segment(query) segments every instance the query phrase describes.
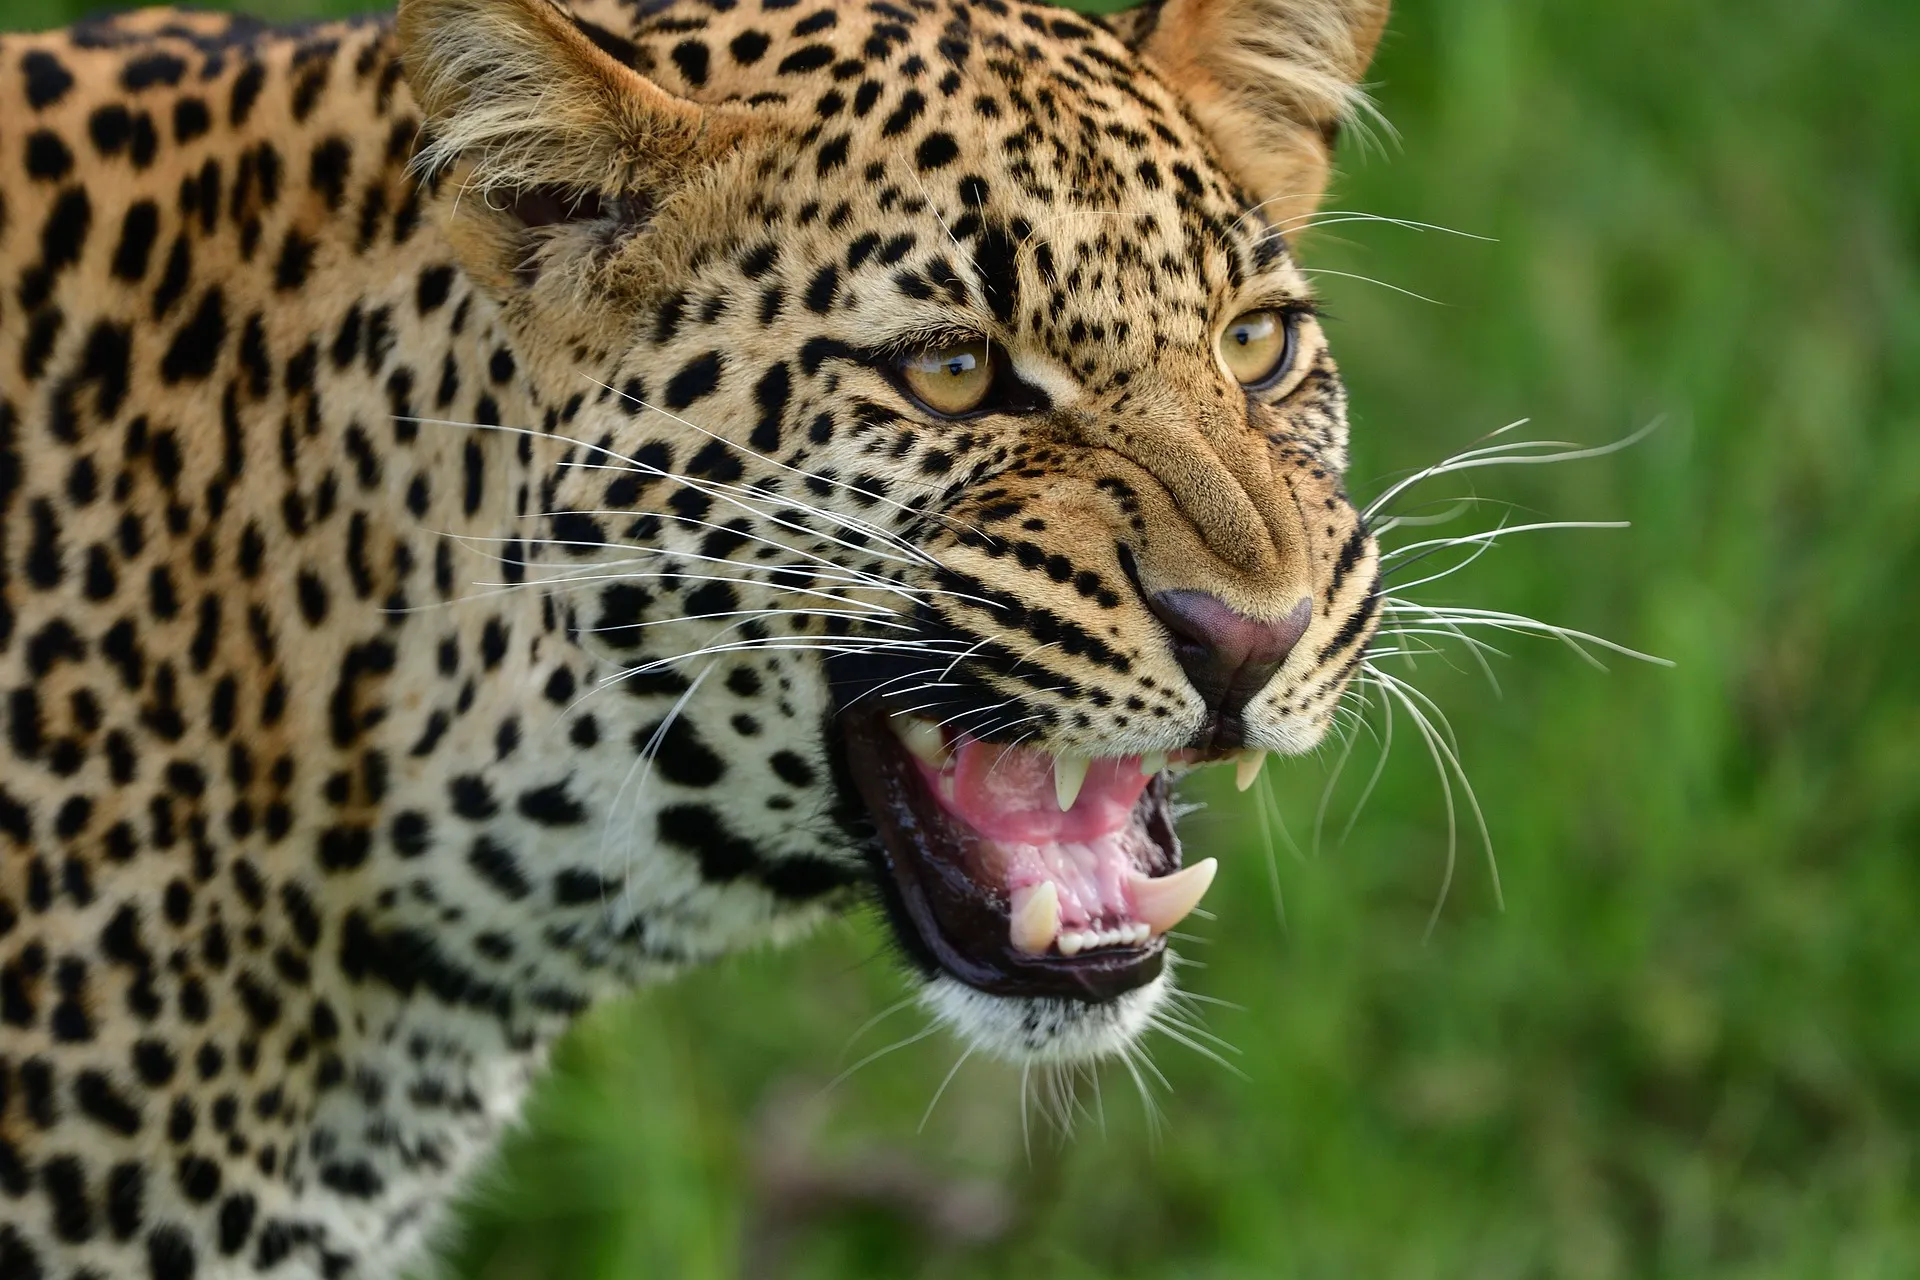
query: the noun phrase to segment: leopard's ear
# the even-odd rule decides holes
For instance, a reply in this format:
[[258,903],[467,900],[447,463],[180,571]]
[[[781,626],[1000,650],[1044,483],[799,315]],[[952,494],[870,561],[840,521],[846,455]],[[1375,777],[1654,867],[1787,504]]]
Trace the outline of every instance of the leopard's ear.
[[1157,0],[1109,19],[1110,27],[1152,64],[1206,130],[1232,176],[1265,205],[1269,217],[1279,226],[1313,212],[1325,190],[1333,141],[1363,99],[1358,86],[1386,22],[1390,0]]
[[575,293],[586,283],[582,254],[650,221],[678,190],[726,156],[752,128],[750,111],[727,106],[704,106],[667,92],[635,69],[642,53],[619,36],[577,20],[549,0],[400,0],[397,28],[408,82],[425,116],[417,167],[452,187],[452,239],[470,271],[498,294],[529,288],[548,275],[570,276]]

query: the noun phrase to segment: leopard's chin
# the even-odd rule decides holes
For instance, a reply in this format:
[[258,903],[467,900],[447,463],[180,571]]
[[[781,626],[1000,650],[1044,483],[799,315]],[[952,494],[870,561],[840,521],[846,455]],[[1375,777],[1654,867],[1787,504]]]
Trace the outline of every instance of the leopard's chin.
[[1167,989],[1167,933],[1196,906],[1214,876],[1213,859],[1183,868],[1172,814],[1170,771],[1206,761],[1193,752],[1084,758],[959,737],[922,718],[890,713],[878,705],[847,707],[838,718],[845,772],[877,834],[876,876],[893,930],[904,951],[932,979],[926,998],[931,1009],[981,1048],[1017,1059],[1083,1059],[1117,1052],[1142,1031]]

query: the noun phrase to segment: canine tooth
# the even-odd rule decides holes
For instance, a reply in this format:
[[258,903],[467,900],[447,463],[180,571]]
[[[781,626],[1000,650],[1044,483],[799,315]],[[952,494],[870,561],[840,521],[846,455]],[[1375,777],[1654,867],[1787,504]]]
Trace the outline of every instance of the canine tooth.
[[1165,933],[1191,913],[1205,895],[1217,872],[1217,859],[1207,858],[1170,875],[1158,878],[1135,874],[1131,882],[1137,917],[1155,933]]
[[1142,776],[1152,777],[1160,773],[1168,767],[1168,754],[1164,751],[1155,751],[1142,755],[1139,770]]
[[1010,917],[1010,941],[1015,949],[1030,954],[1043,954],[1051,947],[1060,931],[1059,891],[1054,881],[1046,880],[1037,885],[1016,890],[1013,895]]
[[1054,778],[1058,807],[1063,812],[1071,810],[1085,782],[1091,761],[1088,757],[1057,755],[1054,759]]
[[943,769],[950,759],[940,727],[934,722],[920,717],[896,715],[890,717],[891,727],[910,753],[933,769]]
[[1236,788],[1243,792],[1251,787],[1261,771],[1268,753],[1262,750],[1241,751],[1236,766]]
[[1071,957],[1087,946],[1091,939],[1091,935],[1075,932],[1062,933],[1056,942],[1061,955]]

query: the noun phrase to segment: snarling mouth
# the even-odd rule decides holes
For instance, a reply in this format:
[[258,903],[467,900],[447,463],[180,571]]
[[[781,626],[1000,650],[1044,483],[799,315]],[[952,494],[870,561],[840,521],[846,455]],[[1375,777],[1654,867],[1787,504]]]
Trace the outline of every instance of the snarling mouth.
[[1167,933],[1195,908],[1214,878],[1212,858],[1183,869],[1170,806],[1170,771],[1204,762],[1196,752],[1094,758],[1058,756],[1028,747],[956,738],[929,720],[855,707],[840,716],[848,770],[877,830],[884,871],[882,886],[901,940],[910,952],[967,985],[992,994],[1105,1001],[1152,981],[1165,966]]

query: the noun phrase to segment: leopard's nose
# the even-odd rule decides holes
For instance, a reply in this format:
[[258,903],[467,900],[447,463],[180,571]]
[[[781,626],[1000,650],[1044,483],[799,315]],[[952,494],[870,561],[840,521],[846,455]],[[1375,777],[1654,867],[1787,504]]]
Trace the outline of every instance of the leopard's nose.
[[1172,634],[1174,655],[1194,688],[1201,694],[1212,715],[1200,734],[1202,746],[1234,747],[1244,745],[1240,715],[1246,705],[1271,679],[1306,632],[1312,618],[1312,599],[1303,596],[1279,620],[1260,620],[1241,613],[1216,596],[1197,590],[1164,590],[1147,597],[1150,609]]

